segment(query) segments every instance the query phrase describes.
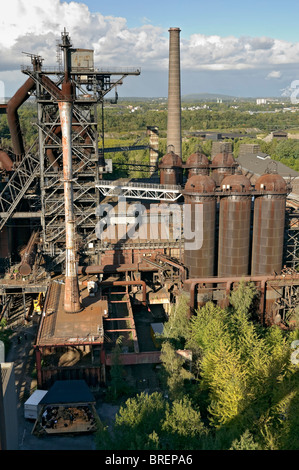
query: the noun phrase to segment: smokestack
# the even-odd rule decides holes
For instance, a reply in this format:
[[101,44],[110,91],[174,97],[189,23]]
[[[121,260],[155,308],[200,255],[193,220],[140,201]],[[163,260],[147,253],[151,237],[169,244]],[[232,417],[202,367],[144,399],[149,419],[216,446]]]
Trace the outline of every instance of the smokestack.
[[180,28],[170,28],[169,31],[170,34],[169,39],[169,70],[168,93],[168,113],[167,136],[167,146],[172,145],[176,154],[181,158],[181,95],[180,72]]
[[72,84],[69,76],[68,61],[68,50],[70,47],[69,39],[67,33],[62,34],[65,63],[65,73],[64,80],[62,84],[62,89],[63,101],[58,102],[61,125],[62,139],[63,161],[64,200],[65,204],[66,249],[65,285],[64,302],[64,309],[66,313],[76,313],[82,310],[80,302],[80,295],[78,281],[75,239],[75,223],[73,199],[73,180],[72,157],[72,110],[73,106],[72,89]]
[[59,109],[61,122],[63,151],[63,169],[64,189],[65,211],[66,241],[66,256],[65,289],[65,293],[64,308],[66,313],[75,313],[82,310],[80,303],[80,296],[78,283],[76,257],[75,238],[75,227],[72,183],[73,185],[72,158],[71,131],[72,125],[72,103],[65,101],[63,102],[59,102]]

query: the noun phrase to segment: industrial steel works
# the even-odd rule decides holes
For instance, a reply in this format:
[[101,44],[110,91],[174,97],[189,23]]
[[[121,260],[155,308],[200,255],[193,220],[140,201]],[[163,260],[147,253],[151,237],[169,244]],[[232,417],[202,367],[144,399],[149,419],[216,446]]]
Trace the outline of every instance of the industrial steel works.
[[[189,299],[190,315],[195,314],[196,308],[210,301],[226,307],[230,291],[243,280],[253,282],[260,292],[258,309],[259,321],[265,325],[277,324],[288,329],[293,310],[298,303],[299,281],[298,265],[299,201],[291,198],[291,185],[279,173],[269,170],[252,183],[227,145],[210,160],[200,151],[192,153],[183,164],[181,141],[180,28],[169,28],[169,67],[167,153],[160,160],[158,151],[159,133],[154,124],[147,129],[149,140],[149,162],[143,162],[149,173],[148,179],[116,180],[110,160],[106,158],[111,149],[104,146],[104,128],[99,126],[98,109],[103,113],[105,97],[127,77],[140,75],[140,68],[103,69],[95,67],[93,51],[73,47],[69,33],[65,31],[61,34],[57,67],[45,67],[41,56],[29,54],[31,64],[22,68],[26,81],[10,100],[0,107],[1,114],[6,114],[13,148],[0,151],[0,280],[1,318],[12,315],[14,299],[18,296],[24,303],[24,321],[29,321],[33,309],[39,322],[35,347],[38,388],[46,389],[58,379],[85,379],[88,385],[95,387],[105,384],[112,361],[112,349],[119,335],[124,337],[121,360],[124,365],[155,364],[160,362],[159,347],[147,347],[133,311],[137,308],[142,313],[152,315],[152,326],[166,319],[171,306],[183,292]],[[17,110],[29,97],[36,102],[38,137],[29,150],[25,149]],[[173,229],[183,218],[185,205],[190,208],[190,223],[195,235],[201,233],[200,243],[194,247],[185,236],[183,223],[179,234]],[[138,224],[147,219],[146,232],[133,228],[136,207],[143,211]],[[113,229],[109,233],[108,218]],[[103,237],[98,237],[99,226]]]

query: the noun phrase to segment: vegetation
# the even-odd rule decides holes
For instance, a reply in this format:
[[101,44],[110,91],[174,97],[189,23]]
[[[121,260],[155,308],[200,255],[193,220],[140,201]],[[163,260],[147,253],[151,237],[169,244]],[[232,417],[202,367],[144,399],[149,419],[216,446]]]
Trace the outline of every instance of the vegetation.
[[[275,139],[269,142],[262,140],[272,131],[276,129],[284,129],[291,133],[299,134],[298,117],[298,105],[286,109],[287,104],[280,102],[274,102],[267,105],[258,106],[252,101],[240,101],[234,102],[215,103],[215,101],[205,102],[190,102],[182,103],[182,132],[183,136],[182,153],[183,161],[201,145],[204,153],[209,156],[211,155],[212,140],[203,141],[191,134],[198,131],[217,132],[221,131],[241,133],[245,136],[232,141],[234,155],[237,157],[241,143],[259,143],[262,152],[268,153],[273,158],[299,171],[299,139],[291,139],[279,141]],[[105,147],[117,147],[133,145],[148,145],[147,126],[157,126],[159,130],[159,157],[163,156],[167,149],[167,100],[146,100],[138,99],[127,101],[123,99],[116,105],[106,106],[104,114],[105,138]],[[149,163],[149,149],[131,151],[122,151],[108,154],[107,158],[113,158],[115,174],[118,177],[144,177],[149,175],[145,170],[130,171],[122,164],[133,163]],[[37,119],[35,104],[27,102],[19,109],[20,123],[27,151],[37,137],[38,129],[35,124]],[[12,147],[6,115],[1,115],[0,120],[0,135],[2,148]],[[101,113],[99,109],[99,130],[101,127]],[[250,134],[256,135],[260,138],[251,138]]]
[[[223,309],[210,302],[198,310],[192,319],[188,320],[186,298],[182,297],[165,325],[161,358],[162,356],[164,393],[140,394],[130,398],[122,405],[111,430],[101,424],[96,445],[101,449],[216,450],[299,450],[299,426],[298,422],[299,402],[299,369],[290,361],[292,341],[299,338],[299,330],[284,331],[275,326],[266,328],[253,320],[254,304],[257,294],[254,285],[242,283],[232,292],[229,307]],[[192,366],[177,353],[182,349],[187,349],[192,356]]]

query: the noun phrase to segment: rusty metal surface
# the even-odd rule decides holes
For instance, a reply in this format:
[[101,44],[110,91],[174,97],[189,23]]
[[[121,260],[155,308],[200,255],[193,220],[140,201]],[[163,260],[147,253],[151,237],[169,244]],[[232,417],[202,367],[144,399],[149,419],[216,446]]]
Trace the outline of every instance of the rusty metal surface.
[[252,275],[264,275],[276,273],[280,273],[282,268],[285,220],[286,196],[281,196],[268,195],[270,196],[259,197],[255,198],[254,209],[253,236],[252,257],[252,262],[251,271]]
[[249,270],[250,231],[251,207],[251,196],[239,197],[233,197],[222,198],[220,202],[219,221],[218,263],[218,277],[229,276],[240,276],[248,274]]
[[9,101],[6,108],[8,125],[9,126],[13,149],[14,152],[17,157],[17,161],[21,159],[25,152],[18,114],[18,108],[29,98],[30,94],[35,88],[35,82],[32,78],[28,78],[26,82],[21,86],[15,94]]
[[139,286],[139,284],[142,288],[142,301],[143,305],[146,305],[146,285],[145,281],[139,280],[135,280],[137,281],[104,281],[100,283],[100,286],[105,286],[109,285],[116,286]]
[[213,179],[209,176],[208,175],[196,174],[197,175],[193,175],[187,180],[183,193],[185,195],[190,195],[192,196],[198,194],[203,195],[207,193],[211,193],[214,197],[214,192],[216,188],[216,185]]
[[[249,180],[245,176],[238,174],[227,176],[222,180],[222,188],[230,190],[230,196],[223,196],[220,201],[219,216],[219,230],[218,253],[218,277],[229,276],[242,276],[249,274],[250,231],[251,213],[251,198],[250,191],[251,185]],[[244,196],[239,195],[244,191]],[[237,195],[233,195],[235,190]]]
[[227,306],[229,302],[229,295],[235,284],[239,284],[242,279],[245,282],[253,282],[261,293],[259,309],[260,320],[263,322],[268,321],[272,314],[272,309],[274,302],[277,298],[273,299],[269,299],[269,294],[267,298],[267,288],[271,289],[275,288],[276,292],[280,288],[286,286],[299,286],[299,273],[294,273],[290,274],[284,274],[279,276],[265,275],[256,275],[237,277],[207,277],[188,279],[184,281],[184,290],[190,293],[190,308],[192,313],[197,306],[196,297],[196,289],[198,288],[199,291],[208,293],[213,291],[214,287],[221,290],[225,293],[224,300],[218,302],[221,307]]
[[186,161],[185,165],[182,166],[187,169],[188,169],[188,178],[193,177],[191,176],[199,174],[204,175],[209,175],[210,171],[209,164],[210,166],[210,162],[207,156],[199,151],[197,151],[189,156]]
[[22,257],[19,269],[20,274],[24,276],[27,276],[31,274],[33,266],[35,261],[37,245],[38,240],[39,236],[38,232],[33,232],[31,235]]
[[267,173],[258,178],[258,179],[255,184],[255,187],[257,191],[261,190],[270,191],[274,191],[275,193],[279,193],[286,194],[287,190],[287,185],[283,177],[278,174],[268,173]]
[[64,191],[66,239],[66,257],[65,280],[65,292],[64,307],[66,312],[71,313],[79,312],[82,308],[80,302],[80,298],[77,273],[77,267],[75,239],[75,220],[74,215],[73,192],[72,149],[72,139],[71,135],[72,125],[72,103],[69,101],[59,101],[59,111],[61,123],[62,137],[63,165]]
[[185,199],[185,204],[191,204],[191,230],[195,230],[196,224],[196,218],[198,213],[197,208],[197,204],[202,204],[202,214],[203,242],[200,249],[189,249],[185,239],[184,248],[184,263],[188,271],[189,278],[198,277],[213,276],[214,272],[215,256],[215,243],[216,221],[216,198],[214,194],[215,187],[215,183],[212,178],[206,175],[193,175],[187,182],[183,192]]
[[233,153],[224,152],[215,155],[212,161],[211,166],[212,172],[212,176],[218,186],[220,186],[222,181],[225,177],[234,173],[237,164],[232,154]]
[[[203,209],[203,242],[200,249],[187,249],[185,241],[184,254],[184,263],[188,271],[189,278],[198,277],[213,276],[214,272],[215,248],[215,235],[216,213],[216,200],[213,198],[202,199]],[[196,214],[196,203],[191,203],[191,223],[195,223],[194,221]]]
[[65,285],[56,282],[52,282],[48,291],[44,311],[37,338],[36,347],[76,345],[91,344],[103,344],[103,338],[100,333],[103,323],[103,318],[108,308],[107,300],[101,297],[100,293],[96,293],[95,297],[90,297],[86,287],[82,288],[80,292],[82,299],[83,310],[73,315],[68,314],[65,310],[64,305],[64,295]]
[[12,171],[14,162],[6,152],[2,150],[0,150],[0,168],[4,169],[4,170],[9,172]]
[[176,185],[182,183],[182,160],[180,156],[172,151],[165,154],[159,164],[160,174],[160,184],[167,184]]

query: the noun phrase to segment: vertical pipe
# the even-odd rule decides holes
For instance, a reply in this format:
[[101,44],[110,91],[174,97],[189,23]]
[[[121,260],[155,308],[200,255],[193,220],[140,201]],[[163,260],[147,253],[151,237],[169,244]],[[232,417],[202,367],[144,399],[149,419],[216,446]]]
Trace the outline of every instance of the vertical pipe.
[[168,113],[167,136],[167,145],[174,145],[174,151],[180,158],[182,154],[181,141],[181,91],[180,68],[180,28],[170,28],[169,31],[170,34],[169,39],[169,68],[168,91]]
[[72,127],[72,105],[71,101],[59,101],[59,110],[61,122],[63,155],[63,168],[64,188],[65,210],[66,242],[66,262],[65,285],[65,295],[64,308],[66,313],[75,313],[81,311],[80,296],[77,273],[75,242],[75,227],[72,183],[73,185],[72,158],[71,131]]

